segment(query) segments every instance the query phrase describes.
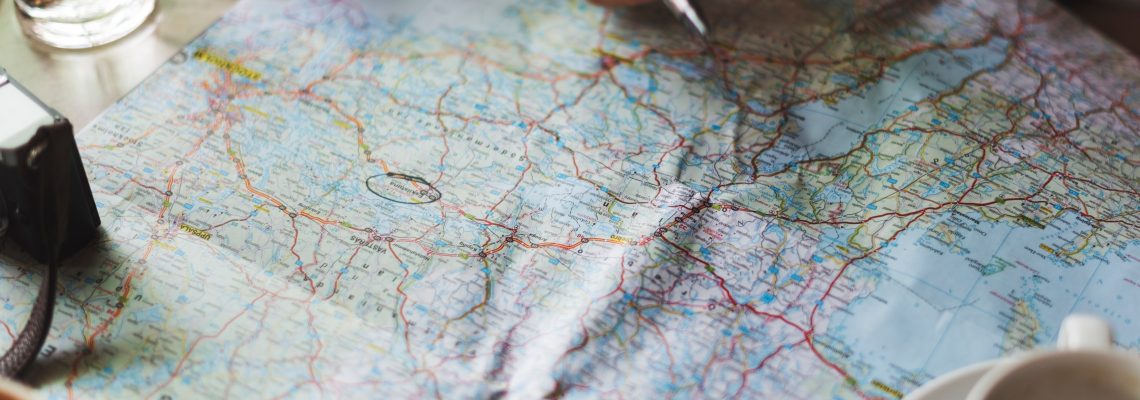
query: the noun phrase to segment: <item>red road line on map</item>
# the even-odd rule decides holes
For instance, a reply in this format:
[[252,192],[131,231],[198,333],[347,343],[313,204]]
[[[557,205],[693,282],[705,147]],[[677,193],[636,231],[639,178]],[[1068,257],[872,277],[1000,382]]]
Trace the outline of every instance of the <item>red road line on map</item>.
[[171,200],[172,194],[165,194],[168,193],[172,193],[173,186],[175,179],[174,177],[177,172],[178,167],[173,167],[170,175],[167,180],[166,185],[166,191],[163,195],[164,200],[163,205],[158,215],[158,219],[162,219],[173,203]]
[[655,322],[641,314],[641,310],[638,308],[637,315],[638,319],[648,324],[661,341],[667,356],[669,359],[669,365],[666,369],[670,377],[670,382],[674,384],[676,383],[676,377],[674,371],[676,362],[675,357],[672,352],[670,344],[658,325]]
[[715,278],[714,279],[724,295],[725,299],[729,301],[734,308],[740,304],[737,301],[726,286],[726,281],[712,270],[713,268],[710,263],[694,255],[676,243],[668,239],[663,234],[657,236],[657,238],[677,249],[684,256],[704,266],[710,270],[706,272]]
[[[821,360],[829,364],[844,376],[847,376],[846,373],[833,364],[824,359],[816,350],[817,356],[820,356]],[[704,261],[698,258],[694,257],[690,254],[687,254],[687,252],[680,248],[681,247],[670,241],[668,242],[675,247],[676,247],[689,257],[694,258],[692,259],[702,262]],[[963,195],[959,197],[957,204],[962,204],[961,199],[965,197],[965,195],[969,194],[970,190],[965,191]],[[569,246],[563,245],[561,246],[556,246],[554,247],[559,247],[565,250],[569,249],[570,248],[578,246],[576,245],[571,245]],[[576,159],[573,159],[576,170],[576,173],[580,175],[581,171],[577,169],[577,164]],[[911,213],[920,213],[925,214],[925,211],[930,211],[928,210],[918,210]],[[731,298],[731,294],[727,292],[727,289],[724,289],[730,300]],[[524,247],[531,247],[524,243],[520,242],[520,244],[524,245]],[[770,148],[774,140],[769,142],[768,147]],[[721,278],[722,290],[723,288],[723,281]],[[922,50],[926,50],[924,49],[918,49],[915,51]],[[500,246],[497,250],[502,248],[502,246]],[[814,346],[813,344],[813,351],[815,351]],[[660,181],[658,178],[658,183],[660,183]],[[669,240],[667,239],[662,238],[667,241]],[[945,206],[945,204],[941,206],[939,207]],[[703,263],[707,265],[709,264],[707,263]],[[839,275],[840,275],[842,275],[842,271]],[[735,302],[735,299],[731,301]],[[901,215],[895,215],[898,216],[903,216]],[[837,281],[838,277],[838,275],[836,279]],[[806,337],[805,340],[807,340]],[[864,257],[866,256],[865,254]],[[828,292],[830,291],[829,289]]]
[[[795,345],[808,341],[811,349],[820,360],[838,372],[841,376],[848,377],[847,373],[833,363],[829,362],[815,347],[809,332],[814,331],[814,318],[820,303],[828,297],[834,286],[849,266],[858,259],[868,257],[879,250],[875,248],[854,259],[850,260],[841,268],[833,279],[822,297],[813,309],[809,322],[812,327],[807,330],[791,322],[781,315],[762,312],[749,304],[744,304],[746,310],[769,319],[776,319],[803,332],[806,337]],[[612,83],[620,88],[628,96],[632,97],[628,89],[620,83],[610,70],[620,62],[632,62],[651,52],[650,47],[623,60],[611,55],[604,55],[603,60],[609,60],[608,66],[605,61],[600,69],[591,74],[578,74],[574,73],[558,76],[546,77],[535,74],[518,74],[523,77],[554,82],[573,77],[595,80],[577,96],[573,105],[577,105],[588,89],[597,83],[597,79],[603,75],[608,75]],[[592,241],[605,242],[613,244],[628,244],[624,241],[602,238],[587,238],[580,241],[567,244],[552,242],[527,243],[517,239],[516,235],[518,227],[513,228],[487,219],[475,219],[480,223],[491,226],[497,226],[511,231],[511,235],[499,243],[497,247],[483,252],[488,255],[503,251],[510,243],[517,243],[522,247],[530,249],[551,247],[566,251],[572,250]],[[904,218],[910,216],[917,216],[894,235],[887,242],[891,240],[917,220],[925,216],[928,211],[936,211],[948,206],[969,206],[984,207],[997,202],[964,202],[965,197],[971,193],[979,180],[975,178],[968,189],[959,196],[957,201],[944,203],[934,207],[929,207],[904,213],[898,212],[881,214],[859,222],[850,222],[860,224],[868,222],[874,218]],[[765,62],[797,66],[792,75],[797,77],[804,65],[814,65],[845,62],[845,60],[826,61],[828,60],[811,59],[810,55],[818,51],[825,40],[807,52],[799,61],[787,60],[767,60],[756,58],[761,56],[738,53],[736,59],[754,62]],[[898,54],[879,60],[879,74],[884,73],[887,61],[904,59],[924,51],[957,48],[952,44],[923,44],[912,48]],[[272,203],[280,208],[285,208],[282,203],[271,196],[254,188],[246,176],[244,165],[234,152],[233,158],[236,166],[244,181],[247,191]],[[770,176],[787,172],[787,166],[783,170],[768,174],[760,174],[755,164],[762,154],[773,147],[783,133],[784,126],[782,125],[776,130],[776,136],[763,145],[752,159],[753,167],[753,180],[760,176]],[[832,91],[794,100],[784,101],[773,115],[785,113],[791,107],[804,102],[816,100],[821,97],[841,93],[846,90]],[[1068,186],[1066,180],[1078,178],[1068,176],[1067,170],[1060,172],[1050,172],[1032,164],[1031,167],[1050,173],[1049,177],[1037,192],[1020,200],[1032,202],[1031,198],[1038,194],[1052,181],[1055,176],[1061,176],[1063,185]],[[329,99],[322,99],[337,112],[358,126],[357,141],[362,149],[365,145],[362,130],[362,124],[352,116],[343,112],[339,105]],[[458,55],[472,59],[483,64],[490,64],[506,68],[501,65],[470,52],[464,51],[445,51],[431,56],[453,56]],[[318,83],[329,80],[357,59],[359,55],[354,53],[348,61],[331,71],[326,78],[310,83],[305,90],[310,90]],[[532,128],[538,126],[545,132],[557,137],[557,133],[544,128],[538,125],[548,120],[558,110],[569,107],[565,105],[560,105],[552,110],[540,121],[528,120],[527,125]],[[711,268],[711,264],[700,259],[661,234],[657,236],[678,250],[683,255]],[[410,326],[403,312],[404,305],[409,301],[407,296],[402,290],[403,281],[396,289],[405,297],[405,301],[400,304],[400,313],[405,325],[405,342],[411,352],[408,336]],[[706,207],[699,207],[692,210],[675,221],[669,223],[661,228],[667,231],[679,225],[684,225],[684,221],[692,217]],[[475,118],[460,115],[444,113],[441,106],[443,98],[441,97],[436,106],[435,114],[442,125],[442,116],[446,115],[460,119],[466,122]],[[585,172],[579,167],[576,154],[572,149],[566,148],[570,153],[576,177],[584,181],[595,184],[584,176]],[[658,160],[658,164],[663,164],[666,158],[675,151],[686,146],[684,137],[680,137],[672,148],[662,154]],[[790,219],[778,216],[770,216],[808,225],[817,224],[826,224],[831,225],[849,223],[842,221],[815,221],[796,219]],[[312,215],[306,211],[302,210],[296,214],[324,225],[336,224],[338,222]],[[724,280],[713,271],[712,275],[724,292],[727,299],[736,306],[736,302],[728,290]],[[978,46],[988,42],[995,33],[989,32],[982,38],[974,41],[960,44],[961,48]],[[430,256],[454,256],[458,254],[445,254],[434,252],[420,243],[420,238],[399,241],[404,242],[413,242],[420,246]],[[649,104],[642,103],[639,97],[637,102],[638,106],[655,113],[672,126],[672,122]],[[605,23],[609,16],[608,12],[599,28],[598,47],[599,53],[604,43]],[[491,212],[514,191],[522,181],[526,171],[524,171],[515,186],[502,197],[498,203],[491,207]],[[1020,34],[1025,25],[1025,18],[1018,14],[1018,25],[1012,35]],[[653,172],[653,178],[657,183],[657,193],[659,197],[661,190],[661,181],[656,167]],[[975,172],[978,172],[982,162],[987,156],[985,148],[982,147],[982,156],[975,165]],[[795,94],[795,89],[790,89],[790,82],[796,79],[792,79],[785,83],[782,92],[788,95],[789,88],[792,92],[789,97]],[[233,83],[228,73],[224,77],[226,89],[232,89]],[[771,357],[780,352],[781,347],[760,362],[757,368],[762,367]],[[1123,99],[1112,107],[1120,108],[1126,113],[1132,113],[1123,104]],[[646,245],[655,238],[651,236],[636,242],[640,245]],[[294,218],[293,225],[295,233],[293,246],[295,247],[299,233]],[[384,160],[376,159],[386,173],[390,170]],[[402,264],[403,262],[396,253],[390,241],[388,245],[395,258]],[[805,161],[801,164],[806,165],[826,161],[827,159]],[[851,156],[854,151],[832,158],[838,160]],[[727,78],[727,65],[721,71],[727,85],[729,85]],[[172,189],[174,173],[168,179],[168,190]],[[1076,146],[1065,134],[1058,138],[1065,140],[1071,145]],[[741,108],[749,112],[756,113],[746,104],[741,104]],[[855,55],[850,59],[867,59],[871,56]],[[901,192],[928,201],[933,201],[909,192]],[[763,216],[764,214],[757,211],[736,208]],[[700,52],[692,52],[687,56],[694,57],[701,56]],[[607,192],[607,194],[619,201],[616,194]],[[410,108],[414,107],[397,101],[397,104]],[[621,289],[621,284],[607,296]],[[582,346],[588,341],[589,337],[585,335]],[[405,281],[409,273],[405,269],[404,275]],[[855,388],[857,394],[861,396],[865,395]],[[434,378],[434,374],[429,371],[424,371]],[[227,138],[227,151],[231,148]],[[1051,122],[1048,126],[1056,132]],[[316,356],[310,359],[310,367]],[[1003,201],[1019,200],[1015,199],[1003,199]],[[1082,214],[1088,214],[1087,207]],[[479,120],[490,123],[500,123],[496,122]],[[864,144],[855,150],[863,149]],[[337,286],[334,282],[334,295]],[[1083,183],[1094,185],[1091,181]],[[553,87],[553,91],[557,92],[557,87]],[[463,215],[470,215],[460,210]],[[315,375],[310,372],[315,382]],[[160,218],[166,210],[165,206]],[[672,127],[675,135],[676,128]],[[441,165],[444,157],[441,157]],[[484,247],[489,244],[485,242]],[[624,264],[622,266],[624,275]],[[1085,150],[1077,147],[1081,151]],[[1007,118],[1009,114],[1007,109]],[[949,134],[955,133],[943,132]]]
[[[330,300],[337,292],[339,288],[339,284],[341,279],[343,275],[343,272],[338,272],[331,289],[329,295],[325,297],[325,300]],[[357,256],[364,245],[358,245],[351,255],[344,264],[350,265],[356,256]],[[365,244],[371,244],[373,240],[369,239]]]
[[299,240],[300,232],[296,224],[296,218],[291,218],[290,220],[291,226],[294,232],[289,250],[295,257],[297,263],[301,263],[301,265],[297,266],[295,271],[299,272],[303,277],[304,280],[309,283],[310,292],[315,295],[316,291],[315,281],[309,276],[305,270],[305,265],[301,256],[296,250],[297,245]]
[[[589,330],[587,329],[585,319],[589,314],[594,304],[601,300],[614,295],[620,292],[624,292],[622,288],[625,282],[626,266],[625,255],[622,255],[619,260],[619,265],[621,269],[618,282],[614,289],[602,296],[591,300],[582,313],[578,316],[579,327],[581,331],[582,338],[581,342],[563,352],[558,361],[560,362],[571,354],[581,350],[589,343],[590,339]],[[633,304],[631,299],[630,304]]]
[[[233,150],[231,139],[225,138],[226,150],[232,153],[231,160],[234,164],[244,187],[252,194],[269,202],[277,208],[284,212],[288,213],[288,209],[283,202],[268,194],[259,190],[253,186],[247,175],[247,172],[243,161],[237,155],[236,151]],[[296,214],[323,225],[340,225],[341,222],[323,218],[313,215],[305,210],[301,210]]]
[[234,362],[238,357],[239,351],[247,344],[257,337],[264,328],[266,318],[268,317],[272,300],[276,298],[276,294],[275,292],[270,301],[266,302],[263,313],[262,312],[257,324],[257,329],[253,334],[248,336],[246,340],[241,341],[230,354],[227,364],[227,372],[229,372],[230,380],[222,397],[225,399],[231,398],[229,394],[234,382],[236,378],[233,372]]
[[308,325],[313,334],[316,345],[316,349],[312,355],[309,358],[307,363],[308,371],[310,375],[311,381],[317,388],[319,393],[323,393],[324,389],[317,377],[315,364],[324,347],[323,342],[318,334],[314,320],[314,316],[311,310],[313,302],[309,301],[306,306],[306,311],[308,318]]
[[[193,341],[188,349],[182,356],[167,380],[156,388],[145,397],[149,398],[152,397],[170,384],[178,376],[187,360],[200,344],[204,340],[217,338],[224,332],[238,319],[247,313],[250,308],[244,306],[241,311],[225,322],[219,330],[212,334],[200,336]],[[269,292],[264,292],[249,303],[254,304],[262,298],[266,296]]]
[[[75,396],[73,383],[78,376],[79,361],[85,356],[94,353],[97,338],[108,331],[110,325],[121,315],[122,311],[125,307],[116,307],[104,321],[98,325],[94,331],[89,335],[85,337],[84,343],[87,348],[80,355],[73,360],[70,372],[65,383],[67,390],[69,399]],[[119,297],[125,299],[129,299],[132,286],[132,281],[136,275],[136,270],[130,269],[122,284],[122,292]],[[148,244],[143,254],[139,259],[140,263],[145,261],[149,256],[154,247],[155,240],[151,240]],[[139,276],[146,272],[144,268],[143,272],[138,273]]]
[[783,350],[788,346],[794,348],[804,343],[808,340],[805,338],[789,345],[780,345],[771,353],[766,356],[753,368],[751,368],[743,372],[741,378],[742,382],[732,397],[734,398],[741,398],[744,388],[747,387],[748,378],[751,374],[759,371],[763,369],[769,361],[779,354]]
[[153,127],[146,130],[141,135],[124,141],[107,144],[103,144],[97,145],[93,144],[89,145],[79,146],[79,150],[100,149],[98,148],[110,149],[119,146],[124,146],[130,144],[135,144],[148,137],[157,130],[157,127]]
[[[433,113],[441,128],[439,136],[442,142],[443,150],[439,158],[438,164],[441,168],[438,172],[436,179],[432,180],[432,185],[436,184],[444,177],[444,171],[442,168],[445,164],[446,158],[450,152],[450,147],[447,138],[449,129],[443,120],[442,109],[443,103],[446,98],[454,88],[454,84],[452,82],[438,98],[436,102],[436,107]],[[424,190],[418,187],[414,181],[409,182],[419,190]],[[469,123],[465,121],[464,127],[461,131],[466,128]]]
[[[401,282],[395,286],[397,292],[405,299],[399,304],[398,312],[403,323],[404,331],[404,336],[406,349],[409,355],[413,354],[410,341],[410,332],[411,327],[404,311],[406,305],[410,298],[402,289],[403,284],[409,275],[409,270],[405,267]],[[389,253],[402,265],[405,264],[396,252],[391,242],[388,242]]]
[[10,340],[15,340],[15,336],[12,331],[8,324],[3,321],[0,321],[0,326],[3,326],[4,329],[10,338]]

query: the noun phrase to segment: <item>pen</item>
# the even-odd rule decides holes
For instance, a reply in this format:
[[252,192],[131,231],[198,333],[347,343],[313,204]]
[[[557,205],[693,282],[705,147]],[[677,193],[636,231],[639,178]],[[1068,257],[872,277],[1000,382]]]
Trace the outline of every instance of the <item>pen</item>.
[[662,0],[664,4],[685,26],[702,40],[707,43],[709,39],[709,28],[704,17],[702,12],[689,0]]

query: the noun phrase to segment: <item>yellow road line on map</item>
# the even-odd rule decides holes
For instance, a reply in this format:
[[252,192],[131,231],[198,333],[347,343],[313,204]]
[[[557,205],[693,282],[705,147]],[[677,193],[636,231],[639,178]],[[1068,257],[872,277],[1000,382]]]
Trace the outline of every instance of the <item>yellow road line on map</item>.
[[1080,253],[1086,249],[1089,245],[1092,237],[1096,234],[1095,229],[1083,237],[1082,243],[1071,251],[1066,251],[1062,248],[1055,249],[1054,254],[1060,256],[1074,256]]
[[241,106],[242,109],[249,111],[258,115],[264,118],[268,118],[269,114],[259,109],[249,106]]
[[209,52],[204,49],[199,49],[192,55],[196,59],[208,63],[231,73],[256,81],[261,79],[261,73],[248,68],[238,62],[229,60],[221,56]]

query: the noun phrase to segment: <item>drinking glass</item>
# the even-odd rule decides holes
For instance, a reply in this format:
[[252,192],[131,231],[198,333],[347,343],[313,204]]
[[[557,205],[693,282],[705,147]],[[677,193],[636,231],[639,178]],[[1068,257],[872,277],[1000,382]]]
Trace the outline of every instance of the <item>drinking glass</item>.
[[26,35],[50,46],[69,49],[80,49],[94,47],[120,39],[141,26],[155,9],[155,0],[15,0],[18,17],[22,28]]

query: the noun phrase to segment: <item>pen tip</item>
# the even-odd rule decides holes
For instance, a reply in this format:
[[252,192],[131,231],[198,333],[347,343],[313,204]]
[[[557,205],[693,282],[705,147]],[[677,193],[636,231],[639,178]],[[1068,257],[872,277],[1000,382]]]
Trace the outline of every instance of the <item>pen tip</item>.
[[709,40],[710,30],[703,13],[692,1],[682,0],[665,0],[664,3],[683,23],[688,29],[707,43]]

